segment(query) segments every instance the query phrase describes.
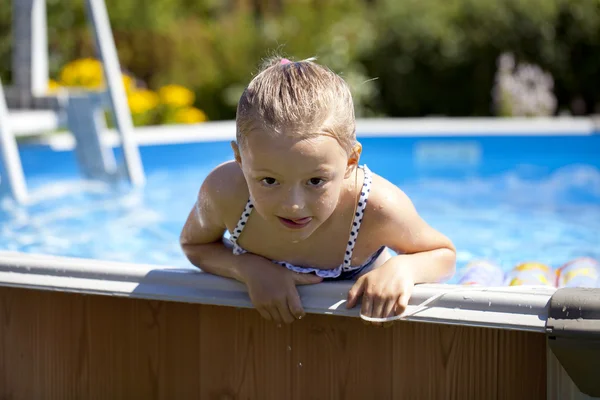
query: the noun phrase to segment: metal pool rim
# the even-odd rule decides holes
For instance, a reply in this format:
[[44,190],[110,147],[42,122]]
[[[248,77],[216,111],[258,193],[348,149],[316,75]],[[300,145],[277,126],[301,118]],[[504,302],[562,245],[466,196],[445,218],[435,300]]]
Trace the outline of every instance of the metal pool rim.
[[[248,308],[252,307],[244,285],[236,281],[212,275],[193,268],[181,268],[88,259],[0,251],[0,286],[136,298]],[[406,320],[540,332],[545,332],[549,302],[556,289],[549,287],[483,287],[477,288],[443,284],[429,284],[416,286],[408,308],[409,313],[432,296],[441,296],[415,314]],[[305,310],[309,313],[336,315],[350,317],[359,317],[359,306],[348,310],[345,305],[346,296],[353,282],[328,282],[315,285],[298,287]]]

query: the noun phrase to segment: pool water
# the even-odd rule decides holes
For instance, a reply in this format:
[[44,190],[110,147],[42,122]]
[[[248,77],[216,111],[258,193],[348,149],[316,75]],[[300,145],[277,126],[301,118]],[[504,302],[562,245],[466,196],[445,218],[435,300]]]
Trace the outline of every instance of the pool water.
[[[426,221],[452,239],[457,248],[459,273],[449,283],[455,282],[462,268],[470,261],[482,258],[495,261],[507,271],[521,261],[537,261],[557,267],[575,257],[586,256],[600,259],[600,135],[595,136],[419,138],[411,137],[379,138],[359,138],[364,146],[362,160],[375,172],[401,187],[412,199],[417,209]],[[208,142],[203,143],[142,146],[141,152],[147,176],[147,185],[141,190],[132,190],[123,184],[115,186],[80,179],[73,151],[55,152],[44,146],[25,146],[20,149],[31,196],[30,204],[21,208],[5,197],[0,201],[0,250],[7,250],[164,265],[190,266],[178,246],[178,236],[203,179],[213,167],[231,157],[229,142]]]

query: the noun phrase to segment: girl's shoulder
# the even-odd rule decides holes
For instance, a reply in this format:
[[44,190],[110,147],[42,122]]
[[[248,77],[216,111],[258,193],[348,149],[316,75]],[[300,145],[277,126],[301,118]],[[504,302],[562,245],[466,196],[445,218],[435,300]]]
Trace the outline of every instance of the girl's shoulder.
[[371,226],[375,232],[382,232],[386,231],[382,227],[392,225],[396,227],[404,225],[404,223],[415,210],[411,200],[399,187],[376,173],[372,173],[372,184],[367,206],[365,211],[364,224],[367,231]]
[[249,198],[249,193],[247,184],[240,166],[233,160],[219,165],[212,170],[205,179],[202,185],[199,196],[208,196],[215,209],[223,219],[225,223],[229,223],[233,220],[237,221]]
[[408,197],[399,187],[383,177],[373,172],[372,173],[372,181],[371,190],[369,198],[369,208],[373,209],[376,208],[385,213],[385,208],[391,206],[406,205],[402,203],[410,202]]
[[445,236],[430,226],[418,213],[412,201],[407,194],[394,184],[383,177],[373,174],[373,182],[367,208],[364,215],[364,228],[369,239],[380,245],[384,245],[399,253],[411,254],[442,247],[453,248],[452,242]]

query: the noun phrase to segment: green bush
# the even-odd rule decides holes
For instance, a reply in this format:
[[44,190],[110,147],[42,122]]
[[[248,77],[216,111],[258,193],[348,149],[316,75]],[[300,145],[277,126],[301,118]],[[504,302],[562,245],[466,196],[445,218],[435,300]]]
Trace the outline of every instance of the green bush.
[[[358,114],[369,112],[362,105],[372,101],[375,95],[373,83],[367,81],[364,66],[358,62],[359,55],[372,41],[373,34],[370,23],[360,17],[368,11],[362,2],[353,0],[283,2],[281,7],[260,7],[216,1],[176,0],[153,2],[106,0],[122,66],[153,89],[169,83],[176,83],[192,89],[196,96],[196,105],[206,111],[210,119],[228,119],[234,117],[236,104],[241,92],[265,57],[277,53],[300,59],[316,56],[320,61],[345,76],[354,89]],[[64,1],[48,3],[49,43],[52,56],[50,66],[52,76],[56,77],[62,65],[74,59],[93,56],[94,48],[85,23],[85,16],[81,0],[69,0],[70,4]]]
[[168,33],[155,33],[152,40],[148,40],[149,32],[115,29],[117,40],[120,44],[127,43],[123,48],[136,49],[129,54],[121,50],[122,63],[137,76],[143,77],[153,88],[172,81],[194,89],[200,108],[205,110],[211,119],[234,118],[237,101],[243,89],[256,71],[264,58],[277,53],[300,59],[316,56],[322,62],[345,76],[355,90],[357,106],[360,114],[364,103],[371,101],[374,95],[372,83],[363,84],[367,79],[362,65],[357,60],[368,36],[364,35],[371,27],[360,18],[362,5],[354,0],[353,1],[289,3],[276,12],[257,14],[253,8],[239,7],[231,9],[213,9],[212,18],[204,19],[201,12],[179,19]]
[[12,8],[9,4],[5,4],[8,0],[0,0],[2,2],[0,8],[0,78],[5,85],[11,78],[10,70],[11,72],[11,55],[12,45],[11,18]]
[[574,112],[593,112],[600,102],[600,56],[600,0],[405,0],[401,2],[393,0],[383,0],[378,3],[377,18],[378,36],[372,51],[363,55],[363,61],[368,67],[369,74],[379,77],[378,83],[380,96],[375,107],[387,114],[409,116],[440,114],[456,116],[487,115],[491,113],[491,98],[497,59],[502,52],[511,51],[518,59],[539,65],[553,74],[559,109],[569,109],[575,100],[582,99],[586,108]]
[[[314,56],[347,79],[354,91],[358,115],[417,116],[439,114],[455,116],[492,115],[492,92],[497,59],[502,52],[510,51],[520,60],[536,64],[553,75],[560,109],[569,109],[575,113],[592,113],[600,101],[600,0],[335,0],[325,1],[303,0],[256,1],[184,0],[143,1],[139,0],[106,0],[122,66],[152,90],[171,83],[187,86],[195,92],[196,106],[206,111],[210,119],[234,118],[237,98],[264,58],[275,52],[298,59]],[[75,59],[94,55],[94,48],[86,24],[82,0],[47,0],[51,75],[56,78],[62,66]],[[10,79],[10,17],[12,0],[0,0],[0,76],[5,80]]]

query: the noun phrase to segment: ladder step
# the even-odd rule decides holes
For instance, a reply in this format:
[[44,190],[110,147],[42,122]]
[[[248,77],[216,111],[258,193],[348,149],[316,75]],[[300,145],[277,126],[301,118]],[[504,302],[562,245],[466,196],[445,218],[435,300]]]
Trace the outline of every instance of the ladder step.
[[64,119],[59,112],[48,110],[9,110],[8,115],[8,120],[12,130],[12,132],[16,137],[33,135],[55,131],[66,126]]
[[107,130],[103,107],[103,94],[82,93],[78,95],[73,94],[67,99],[66,110],[68,126],[75,139],[75,150],[80,168],[85,177],[92,179],[113,180],[117,178],[118,169],[112,148],[104,144],[102,139],[105,131]]

